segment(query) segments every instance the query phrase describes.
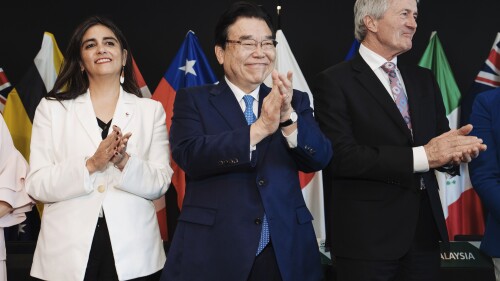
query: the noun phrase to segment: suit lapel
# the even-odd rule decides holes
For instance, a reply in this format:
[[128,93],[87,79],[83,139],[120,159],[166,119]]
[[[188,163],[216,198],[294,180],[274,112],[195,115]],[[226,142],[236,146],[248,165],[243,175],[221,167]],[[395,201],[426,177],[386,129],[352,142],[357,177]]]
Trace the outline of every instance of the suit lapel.
[[[123,91],[121,87],[120,94],[119,99],[118,99],[113,118],[112,125],[116,125],[120,128],[123,134],[127,133],[126,132],[127,126],[133,117],[135,112],[136,104],[134,98],[134,96]],[[111,133],[113,130],[108,131]]]
[[[248,125],[240,106],[233,93],[223,78],[222,80],[211,92],[210,102],[212,105],[229,125],[233,129],[240,128]],[[257,150],[258,156],[257,160],[259,163],[263,159],[270,142],[274,135],[274,134],[270,136],[263,139],[257,146]],[[260,116],[263,99],[270,93],[270,88],[262,84],[259,91],[259,97],[258,116]],[[279,129],[275,134],[281,133]]]
[[[81,95],[75,99],[75,111],[76,115],[89,137],[97,148],[102,140],[100,131],[99,131],[95,114],[88,90],[85,94]],[[135,108],[135,102],[133,98],[130,94],[127,94],[121,89],[120,95],[116,107],[112,122],[112,125],[116,125],[121,128],[121,129],[124,134],[127,127],[134,114]],[[108,134],[113,131],[109,130]]]
[[[356,78],[367,91],[378,103],[388,115],[395,123],[408,137],[411,141],[412,137],[411,132],[408,128],[401,115],[401,114],[394,101],[389,94],[376,75],[362,58],[359,54],[352,61],[352,66],[355,72],[357,72]],[[411,105],[410,107],[410,117],[411,115]]]
[[211,96],[208,98],[213,107],[217,110],[220,115],[229,125],[232,129],[239,128],[243,126],[247,126],[247,122],[241,109],[240,106],[233,93],[227,84],[224,79],[215,87],[211,91]]
[[97,148],[102,140],[101,135],[98,129],[97,122],[94,110],[93,111],[92,103],[90,99],[90,93],[87,91],[86,93],[81,95],[76,98],[74,103],[75,109],[75,113],[79,121],[94,144],[96,148]]

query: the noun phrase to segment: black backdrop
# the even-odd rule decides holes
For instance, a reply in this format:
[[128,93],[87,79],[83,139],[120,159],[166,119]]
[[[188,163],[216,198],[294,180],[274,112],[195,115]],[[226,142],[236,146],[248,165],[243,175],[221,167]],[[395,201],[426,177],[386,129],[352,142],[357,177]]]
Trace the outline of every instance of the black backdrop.
[[[123,30],[131,46],[134,57],[152,93],[153,92],[176,53],[188,30],[194,30],[218,78],[223,74],[215,59],[213,49],[213,29],[219,15],[233,0],[201,0],[155,1],[151,0],[133,1],[96,0],[78,1],[47,0],[43,1],[5,0],[0,6],[0,65],[14,86],[21,79],[40,48],[44,30],[53,33],[63,54],[70,36],[76,25],[90,15],[97,14],[108,16]],[[421,0],[419,7],[418,31],[414,38],[414,48],[399,59],[404,62],[417,63],[422,55],[432,31],[437,31],[442,43],[462,94],[466,93],[487,56],[495,38],[500,29],[500,0],[453,1],[449,0]],[[317,73],[329,66],[343,60],[353,40],[353,0],[332,0],[292,1],[282,0],[281,26],[306,79],[310,82]],[[277,0],[256,0],[256,3],[261,3],[277,22],[276,9]]]

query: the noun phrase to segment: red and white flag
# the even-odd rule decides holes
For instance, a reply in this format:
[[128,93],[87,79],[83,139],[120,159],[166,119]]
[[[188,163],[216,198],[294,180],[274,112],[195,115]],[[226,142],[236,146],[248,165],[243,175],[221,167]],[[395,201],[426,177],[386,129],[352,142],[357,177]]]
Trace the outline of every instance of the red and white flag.
[[[299,172],[299,177],[304,198],[307,206],[314,218],[313,223],[314,228],[318,241],[319,245],[323,244],[326,238],[324,206],[323,183],[322,172],[320,171],[313,173],[307,173]],[[276,33],[276,39],[278,42],[276,49],[276,60],[275,67],[281,74],[281,72],[285,73],[289,71],[293,71],[293,88],[307,93],[309,97],[311,107],[313,107],[313,97],[309,87],[291,50],[282,30],[278,30]],[[272,87],[272,80],[271,75],[264,81],[267,86]]]
[[144,98],[151,98],[151,93],[142,75],[139,70],[134,58],[132,58],[133,67],[137,82],[140,88],[142,94]]

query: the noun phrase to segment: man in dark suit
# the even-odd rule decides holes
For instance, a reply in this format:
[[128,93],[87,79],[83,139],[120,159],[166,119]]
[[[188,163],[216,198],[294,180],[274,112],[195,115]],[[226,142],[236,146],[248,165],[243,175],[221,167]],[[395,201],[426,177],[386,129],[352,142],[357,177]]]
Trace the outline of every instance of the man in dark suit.
[[430,71],[417,67],[406,67],[397,65],[397,56],[411,49],[413,36],[416,30],[417,0],[357,0],[355,6],[355,34],[361,45],[358,54],[353,60],[341,63],[320,73],[313,89],[316,113],[321,129],[331,140],[335,154],[326,171],[333,180],[325,184],[331,189],[330,237],[331,249],[337,264],[337,277],[339,281],[352,280],[358,281],[371,280],[439,280],[440,253],[439,240],[448,241],[446,227],[438,193],[438,186],[434,173],[435,169],[446,171],[453,175],[458,171],[454,165],[468,161],[486,148],[480,139],[467,135],[473,127],[469,125],[449,132],[448,122],[438,86]]
[[[218,85],[209,85],[177,91],[170,137],[173,158],[186,173],[186,192],[182,210],[161,280],[245,281],[250,280],[318,281],[323,278],[318,247],[312,224],[312,217],[304,202],[298,177],[298,171],[312,172],[320,170],[328,164],[332,155],[331,143],[321,132],[316,122],[306,93],[292,90],[292,72],[285,75],[273,71],[276,54],[273,28],[268,15],[259,7],[251,3],[239,2],[233,4],[220,18],[215,31],[215,53],[224,70],[225,76]],[[273,87],[268,89],[262,82],[272,71]]]

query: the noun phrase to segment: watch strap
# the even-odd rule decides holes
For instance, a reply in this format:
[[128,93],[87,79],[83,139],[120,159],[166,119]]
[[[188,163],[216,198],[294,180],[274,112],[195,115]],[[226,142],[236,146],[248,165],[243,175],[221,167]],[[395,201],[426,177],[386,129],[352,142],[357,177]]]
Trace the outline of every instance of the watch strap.
[[293,123],[292,119],[289,119],[285,121],[280,123],[279,126],[280,127],[284,127],[292,125],[294,122]]

